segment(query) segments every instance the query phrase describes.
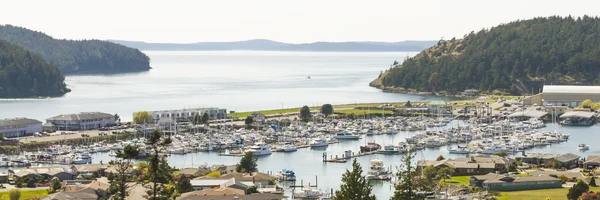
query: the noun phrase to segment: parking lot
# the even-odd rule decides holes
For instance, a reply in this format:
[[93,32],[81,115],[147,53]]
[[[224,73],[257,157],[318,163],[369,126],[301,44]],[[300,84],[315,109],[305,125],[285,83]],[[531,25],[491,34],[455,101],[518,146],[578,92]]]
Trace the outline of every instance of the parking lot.
[[98,136],[101,134],[112,135],[114,130],[115,131],[127,131],[132,132],[135,130],[132,128],[126,128],[128,129],[112,130],[103,131],[99,130],[74,131],[58,131],[53,133],[49,133],[49,136],[43,136],[39,137],[35,136],[23,137],[19,139],[21,143],[38,142],[43,142],[61,140],[71,139],[75,138],[90,137]]

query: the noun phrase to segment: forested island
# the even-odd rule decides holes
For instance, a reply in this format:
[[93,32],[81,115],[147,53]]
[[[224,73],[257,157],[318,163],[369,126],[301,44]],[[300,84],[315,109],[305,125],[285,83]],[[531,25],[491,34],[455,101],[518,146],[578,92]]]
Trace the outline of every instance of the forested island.
[[39,54],[48,62],[57,66],[63,74],[92,74],[99,73],[104,74],[146,71],[150,69],[148,56],[136,49],[106,41],[96,40],[60,40],[52,38],[44,33],[10,25],[0,25],[0,40],[5,40],[11,43],[22,47],[29,51]]
[[587,16],[575,18],[554,16],[550,17],[516,21],[465,35],[463,39],[455,39],[440,41],[436,45],[421,52],[415,56],[407,59],[401,64],[397,64],[384,72],[369,85],[389,91],[403,92],[407,91],[430,92],[453,94],[468,89],[476,89],[483,92],[519,94],[531,93],[533,87],[535,92],[544,84],[600,85],[600,18]]
[[27,97],[50,96],[60,96],[70,91],[66,86],[64,82],[64,77],[57,67],[47,62],[38,54],[28,51],[21,47],[2,40],[0,40],[0,98],[20,98]]

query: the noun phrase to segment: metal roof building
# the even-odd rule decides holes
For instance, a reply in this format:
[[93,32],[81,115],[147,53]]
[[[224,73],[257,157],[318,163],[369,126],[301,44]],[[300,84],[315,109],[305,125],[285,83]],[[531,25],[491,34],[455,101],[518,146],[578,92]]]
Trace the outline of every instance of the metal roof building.
[[586,99],[590,99],[595,102],[600,102],[600,86],[591,86],[569,85],[544,85],[543,90],[542,96],[542,100],[544,105],[553,105],[558,106],[562,105],[573,106],[579,106]]

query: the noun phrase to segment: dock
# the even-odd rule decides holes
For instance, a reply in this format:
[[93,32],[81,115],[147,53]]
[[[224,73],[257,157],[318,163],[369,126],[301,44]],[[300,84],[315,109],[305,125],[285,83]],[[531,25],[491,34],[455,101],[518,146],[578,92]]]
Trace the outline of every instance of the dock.
[[375,154],[377,152],[361,152],[356,154],[353,152],[349,150],[340,156],[336,155],[334,158],[332,154],[328,159],[327,156],[327,152],[323,153],[323,162],[340,163],[346,163],[348,160],[349,159],[355,158],[363,156]]

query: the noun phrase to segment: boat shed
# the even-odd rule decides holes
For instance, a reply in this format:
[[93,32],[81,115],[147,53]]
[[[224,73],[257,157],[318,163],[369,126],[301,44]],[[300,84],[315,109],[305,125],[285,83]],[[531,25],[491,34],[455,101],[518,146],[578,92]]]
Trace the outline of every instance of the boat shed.
[[560,116],[560,118],[583,118],[587,119],[592,118],[595,114],[594,112],[580,111],[576,111],[572,112],[567,112]]
[[543,88],[542,97],[543,105],[549,105],[558,106],[563,105],[575,107],[580,105],[584,100],[589,99],[595,102],[600,101],[600,86],[593,86],[571,85],[544,85]]
[[509,115],[508,117],[513,118],[540,118],[548,114],[548,112],[542,111],[533,110],[529,110],[527,111],[521,111],[515,112]]

